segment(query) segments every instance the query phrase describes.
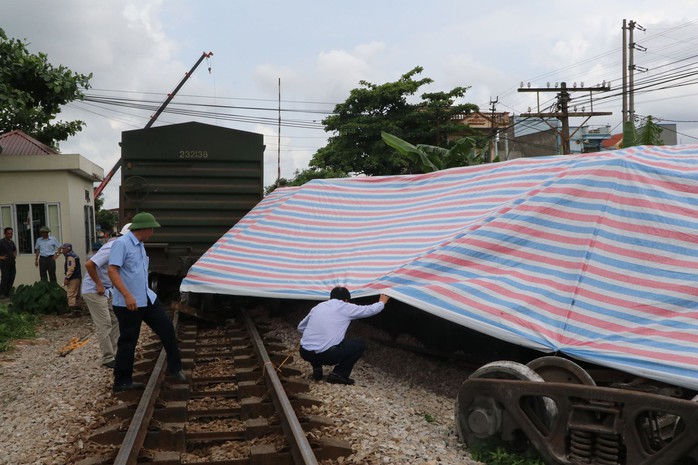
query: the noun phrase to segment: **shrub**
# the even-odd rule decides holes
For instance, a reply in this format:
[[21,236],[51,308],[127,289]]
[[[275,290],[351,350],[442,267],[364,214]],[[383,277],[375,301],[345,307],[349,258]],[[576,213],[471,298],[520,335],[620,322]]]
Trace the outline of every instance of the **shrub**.
[[35,326],[37,322],[36,316],[26,313],[14,311],[5,305],[0,304],[0,352],[9,350],[11,339],[35,337],[36,333]]
[[11,303],[11,308],[24,312],[34,314],[45,314],[54,313],[59,314],[67,309],[68,305],[67,294],[65,290],[57,284],[47,281],[39,281],[31,285],[21,285],[16,288]]

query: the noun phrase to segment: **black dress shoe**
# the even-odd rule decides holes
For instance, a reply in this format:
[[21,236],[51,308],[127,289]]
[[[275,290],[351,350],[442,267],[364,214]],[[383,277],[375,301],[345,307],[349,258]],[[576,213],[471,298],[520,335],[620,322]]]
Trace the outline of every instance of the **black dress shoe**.
[[345,377],[334,372],[331,372],[326,378],[327,383],[338,384],[351,385],[355,384],[355,382],[352,378]]
[[113,369],[115,365],[115,361],[113,359],[112,361],[104,363],[102,366],[109,369]]
[[182,382],[186,382],[188,381],[186,376],[184,375],[183,371],[180,370],[174,373],[170,373],[169,376],[178,381]]
[[118,392],[122,392],[132,390],[143,390],[146,386],[142,383],[136,382],[131,382],[130,384],[114,385],[113,388],[113,392],[117,393]]
[[323,378],[323,372],[322,368],[318,369],[320,370],[316,369],[313,370],[312,379],[316,381],[321,381]]

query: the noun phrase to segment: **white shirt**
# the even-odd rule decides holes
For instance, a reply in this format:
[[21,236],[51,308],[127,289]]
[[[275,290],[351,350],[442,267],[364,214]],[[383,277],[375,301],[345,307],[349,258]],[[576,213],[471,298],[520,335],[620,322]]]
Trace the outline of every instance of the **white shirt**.
[[[111,247],[114,245],[115,238],[101,246],[97,251],[88,261],[92,261],[95,265],[98,277],[105,289],[104,296],[110,297],[112,284],[107,272],[110,252]],[[97,285],[87,271],[82,281],[81,294],[97,293]]]
[[301,345],[304,349],[318,353],[322,352],[340,343],[344,338],[351,320],[373,316],[383,310],[384,305],[381,301],[370,305],[361,306],[337,299],[332,299],[315,306],[299,324],[297,329],[302,334]]

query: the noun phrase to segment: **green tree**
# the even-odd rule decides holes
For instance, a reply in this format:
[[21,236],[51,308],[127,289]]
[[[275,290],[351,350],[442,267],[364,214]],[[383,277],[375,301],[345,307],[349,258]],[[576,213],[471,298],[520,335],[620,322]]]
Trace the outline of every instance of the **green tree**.
[[636,141],[638,145],[663,145],[664,143],[661,137],[662,129],[660,126],[655,123],[652,116],[648,116],[643,125],[638,129]]
[[296,170],[292,179],[281,178],[277,180],[271,186],[267,186],[265,190],[265,196],[272,192],[277,188],[282,187],[300,186],[313,179],[325,179],[346,177],[347,174],[336,170],[332,170],[321,168],[310,168],[303,170]]
[[408,138],[416,144],[444,145],[451,134],[462,134],[466,128],[452,118],[456,115],[466,115],[479,109],[475,104],[455,104],[456,100],[464,96],[468,88],[457,87],[448,92],[425,93],[417,103],[410,103],[407,99],[417,93],[420,87],[433,82],[430,78],[415,79],[424,69],[416,67],[396,81],[378,85],[360,81],[360,87],[352,90],[346,101],[335,106],[334,113],[322,121],[326,131],[332,133],[327,145],[316,152],[309,163],[310,169],[316,173],[383,175],[411,173],[417,167],[410,165],[409,159],[389,147],[382,141],[381,133],[385,131],[402,138]]
[[26,42],[15,39],[8,39],[3,29],[0,29],[0,134],[15,130],[20,130],[47,145],[58,149],[58,142],[63,141],[80,131],[85,123],[79,120],[71,121],[55,121],[56,116],[60,113],[61,106],[84,97],[82,90],[89,88],[89,81],[93,75],[78,74],[63,66],[55,67],[49,63],[47,55],[43,53],[33,54],[29,53]]
[[640,145],[663,145],[664,143],[661,137],[662,128],[654,122],[653,118],[650,114],[645,120],[642,126],[638,129],[636,129],[633,122],[625,122],[623,128],[623,147],[625,148]]
[[101,227],[102,231],[109,232],[113,231],[118,222],[118,215],[112,211],[103,209],[104,199],[103,195],[101,195],[95,199],[96,223]]

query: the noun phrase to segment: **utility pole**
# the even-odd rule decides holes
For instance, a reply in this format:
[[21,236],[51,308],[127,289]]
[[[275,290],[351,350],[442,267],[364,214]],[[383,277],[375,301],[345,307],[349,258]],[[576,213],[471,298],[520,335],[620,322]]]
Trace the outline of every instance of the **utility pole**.
[[[556,130],[558,129],[546,122],[545,118],[557,118],[561,123],[562,128],[558,135],[560,136],[563,154],[571,154],[570,140],[574,133],[570,135],[569,130],[569,117],[587,117],[580,127],[593,116],[611,115],[613,112],[594,112],[592,93],[600,91],[610,91],[610,85],[603,84],[593,87],[584,87],[583,82],[580,88],[575,83],[572,92],[589,92],[590,100],[590,111],[587,113],[583,107],[581,112],[577,112],[576,109],[572,112],[569,111],[570,91],[565,82],[561,82],[559,87],[532,88],[530,87],[518,89],[519,92],[536,92],[538,104],[537,112],[531,112],[519,114],[521,117],[534,118],[542,118],[552,129]],[[542,112],[540,108],[540,92],[554,92],[558,93],[555,111]]]
[[629,45],[628,43],[629,56],[628,69],[629,73],[628,96],[628,117],[627,121],[634,121],[635,110],[634,103],[634,70],[647,71],[647,68],[637,67],[634,62],[634,50],[647,51],[646,47],[640,46],[634,42],[634,29],[637,29],[641,31],[645,31],[645,28],[641,26],[631,19],[628,24],[629,34]]
[[497,102],[498,104],[498,95],[493,101],[490,96],[491,114],[492,136],[490,146],[490,161],[496,160],[498,156],[498,142],[497,138],[498,130],[498,123],[495,119],[496,107]]
[[281,170],[280,166],[281,160],[280,149],[281,139],[280,134],[281,136],[281,81],[279,76],[278,81],[278,123],[277,146],[277,187],[281,177]]
[[622,122],[628,122],[628,88],[627,84],[628,76],[628,69],[627,58],[628,52],[626,19],[623,19],[622,32]]

